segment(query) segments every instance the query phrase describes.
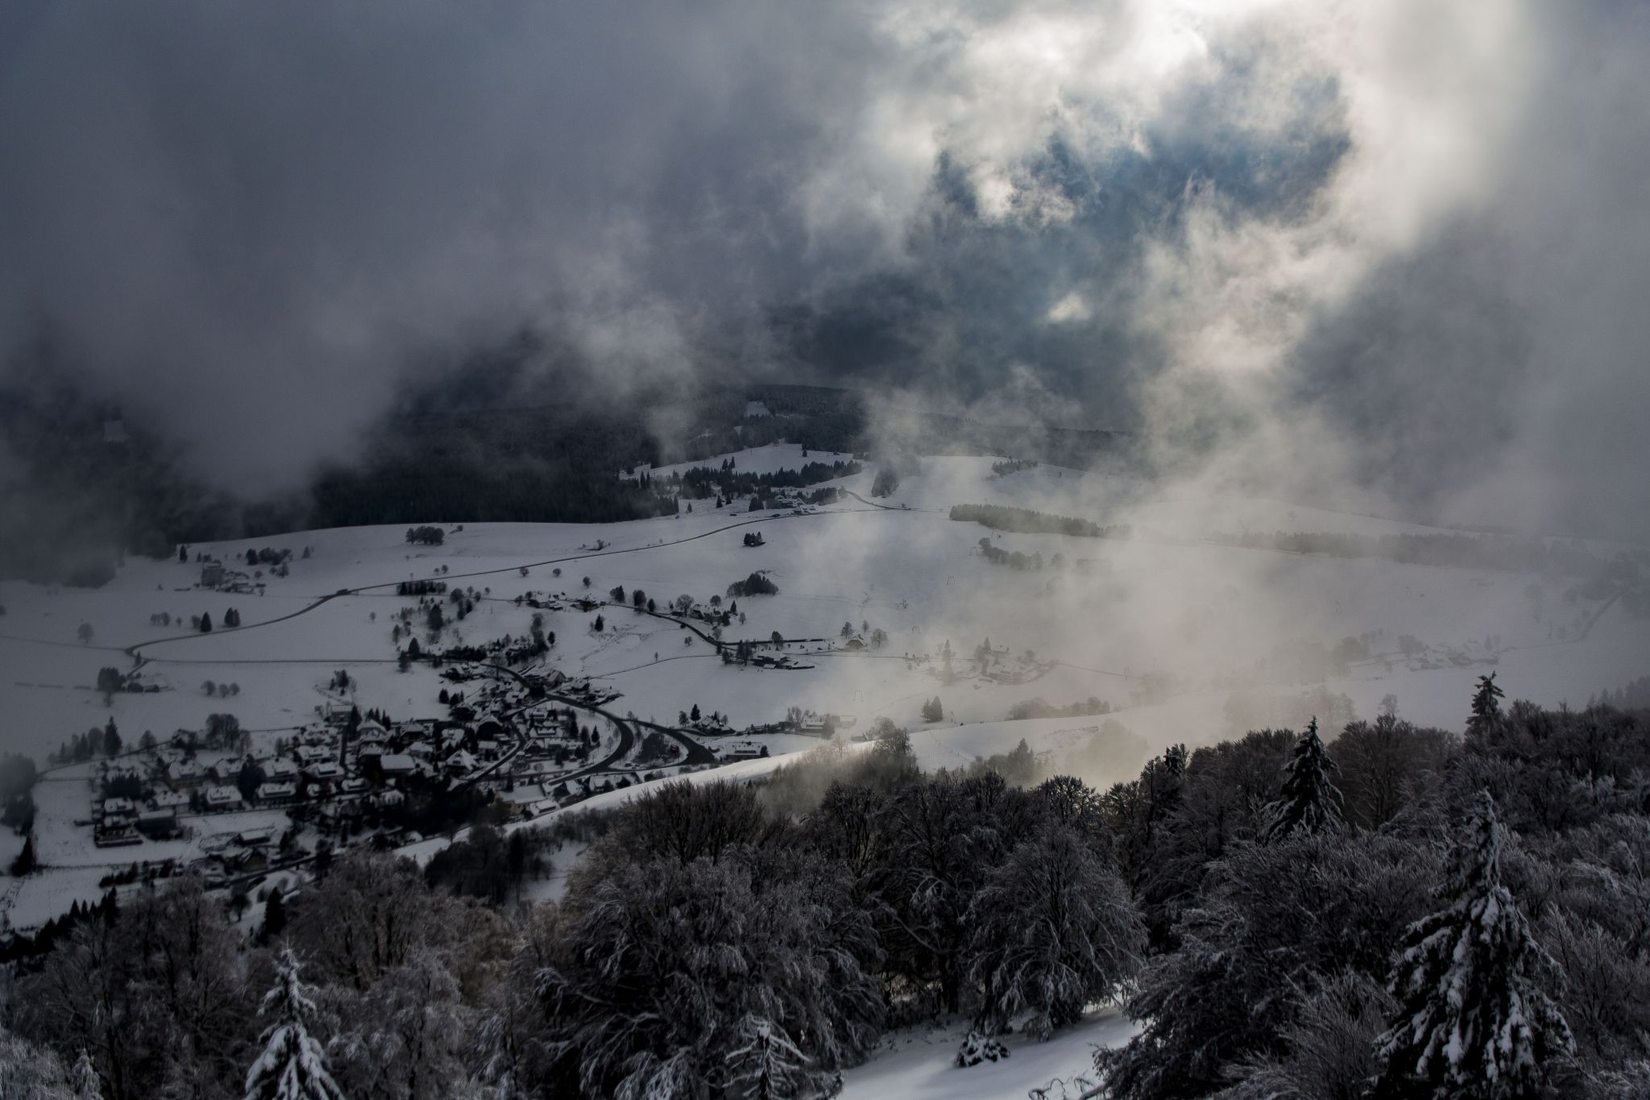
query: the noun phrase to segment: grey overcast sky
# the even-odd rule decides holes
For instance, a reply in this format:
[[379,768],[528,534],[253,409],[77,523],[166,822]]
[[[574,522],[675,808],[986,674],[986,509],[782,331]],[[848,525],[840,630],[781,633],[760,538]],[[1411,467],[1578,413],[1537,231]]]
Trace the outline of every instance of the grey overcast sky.
[[1138,431],[1166,450],[1191,446],[1284,487],[1340,479],[1452,518],[1650,536],[1644,426],[1650,415],[1650,5],[1619,0],[893,0],[550,3],[524,0],[13,2],[0,6],[0,351],[15,370],[49,333],[60,370],[186,445],[206,473],[263,489],[299,484],[316,460],[341,456],[408,383],[525,327],[557,332],[600,384],[620,390],[640,379],[787,376],[883,385]]

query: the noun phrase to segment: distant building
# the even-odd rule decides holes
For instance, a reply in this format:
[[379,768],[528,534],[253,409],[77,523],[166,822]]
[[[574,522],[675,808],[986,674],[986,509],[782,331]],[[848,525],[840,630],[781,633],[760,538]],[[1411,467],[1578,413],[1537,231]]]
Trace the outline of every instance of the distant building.
[[297,796],[297,787],[295,783],[288,781],[272,781],[261,784],[257,790],[257,797],[260,805],[269,806],[278,806],[288,804],[296,800]]
[[223,564],[215,561],[203,563],[200,578],[201,587],[215,588],[222,584],[225,578],[225,568]]
[[396,754],[386,754],[381,757],[379,766],[383,774],[387,777],[392,777],[410,774],[416,770],[418,765],[412,756],[402,753]]
[[139,815],[136,824],[137,830],[151,840],[166,840],[173,839],[181,835],[182,831],[176,812],[171,808],[146,811]]
[[217,786],[206,789],[205,796],[207,810],[218,812],[240,810],[245,808],[244,800],[239,790],[229,786]]
[[178,791],[191,789],[206,781],[208,777],[206,768],[196,760],[180,760],[169,764],[166,770],[166,782],[173,791]]
[[177,812],[182,812],[187,809],[190,803],[190,797],[183,792],[159,791],[150,800],[153,808],[159,810],[169,810]]
[[128,823],[136,819],[137,813],[134,803],[129,799],[118,797],[103,799],[100,808],[100,819],[106,824],[111,824],[123,822]]

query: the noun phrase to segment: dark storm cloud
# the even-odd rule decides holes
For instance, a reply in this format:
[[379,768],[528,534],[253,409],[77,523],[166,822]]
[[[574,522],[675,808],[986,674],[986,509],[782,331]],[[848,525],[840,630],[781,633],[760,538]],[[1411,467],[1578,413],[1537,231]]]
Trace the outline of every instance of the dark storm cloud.
[[811,154],[828,152],[816,105],[850,107],[859,70],[877,55],[850,27],[756,4],[619,6],[480,3],[294,5],[182,3],[41,5],[6,15],[7,64],[0,113],[0,334],[24,341],[46,326],[67,359],[151,416],[178,424],[207,460],[260,479],[303,475],[302,464],[276,456],[333,453],[387,404],[409,368],[544,319],[573,329],[596,369],[679,370],[708,311],[780,290],[806,248],[793,197]]
[[[1288,400],[1304,397],[1353,438],[1354,473],[1445,519],[1650,538],[1650,483],[1640,473],[1650,453],[1643,434],[1650,415],[1650,315],[1642,306],[1650,278],[1650,203],[1643,198],[1650,165],[1650,78],[1642,62],[1650,53],[1650,10],[1639,4],[1540,5],[1530,12],[1518,115],[1469,201],[1437,220],[1429,233],[1370,268],[1341,306],[1323,311],[1288,357]],[[1498,106],[1485,100],[1482,114],[1492,118]]]
[[960,1],[557,5],[518,2],[286,5],[174,2],[7,6],[0,20],[0,341],[18,349],[49,335],[58,362],[188,443],[214,475],[254,487],[299,482],[316,459],[341,456],[406,385],[525,328],[552,333],[584,367],[588,385],[733,372],[876,382],[966,406],[1015,402],[1034,415],[1144,432],[1170,459],[1237,467],[1289,489],[1308,468],[1321,488],[1354,483],[1459,518],[1585,525],[1650,504],[1622,460],[1644,415],[1645,286],[1646,18],[1642,5],[1495,0],[1444,10],[1422,3]]

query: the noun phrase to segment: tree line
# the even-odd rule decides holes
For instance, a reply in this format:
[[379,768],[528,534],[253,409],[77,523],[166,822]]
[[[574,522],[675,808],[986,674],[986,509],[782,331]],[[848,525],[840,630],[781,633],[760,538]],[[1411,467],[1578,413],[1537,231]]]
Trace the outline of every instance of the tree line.
[[1631,556],[1623,551],[1607,559],[1578,542],[1555,539],[1445,533],[1398,533],[1374,535],[1346,533],[1273,531],[1213,535],[1211,541],[1238,547],[1348,558],[1382,558],[1404,563],[1605,579],[1635,583],[1642,573],[1643,555]]
[[1098,538],[1127,538],[1129,533],[1128,525],[1100,525],[1085,519],[1008,506],[980,504],[958,504],[950,508],[949,517],[953,521],[978,523],[992,529],[1017,533],[1038,534],[1061,534],[1071,536]]

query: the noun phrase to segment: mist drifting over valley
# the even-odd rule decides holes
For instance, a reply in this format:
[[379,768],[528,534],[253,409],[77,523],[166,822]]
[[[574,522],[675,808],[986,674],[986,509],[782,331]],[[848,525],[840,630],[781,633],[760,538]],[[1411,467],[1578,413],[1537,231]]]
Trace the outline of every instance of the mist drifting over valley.
[[[1646,816],[1650,786],[1650,380],[1649,9],[1625,1],[943,0],[657,3],[13,3],[0,8],[0,871],[0,1075],[48,1097],[1113,1097],[1631,1097],[1647,1087]],[[1446,933],[1502,953],[1433,952]]]

